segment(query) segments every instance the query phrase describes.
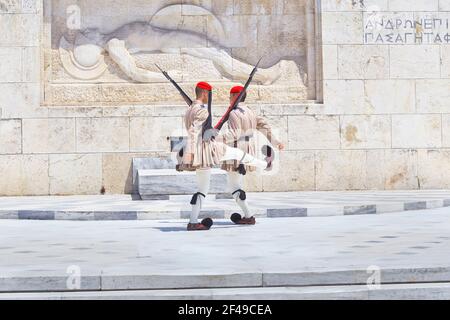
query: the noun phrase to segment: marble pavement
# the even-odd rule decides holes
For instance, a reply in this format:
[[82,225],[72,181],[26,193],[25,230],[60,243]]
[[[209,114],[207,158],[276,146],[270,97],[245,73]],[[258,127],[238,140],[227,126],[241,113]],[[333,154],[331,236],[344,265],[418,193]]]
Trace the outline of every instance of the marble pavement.
[[[449,244],[450,212],[447,208],[393,214],[362,216],[260,219],[255,227],[235,226],[224,220],[218,221],[211,232],[191,233],[185,231],[185,221],[174,220],[144,221],[28,221],[6,220],[0,221],[0,256],[9,258],[0,260],[0,298],[27,296],[26,292],[48,298],[81,297],[86,290],[86,297],[132,297],[133,290],[146,290],[135,293],[135,297],[150,298],[183,296],[213,298],[213,293],[220,297],[234,292],[249,293],[241,297],[267,297],[281,292],[295,298],[322,297],[327,298],[380,298],[384,292],[390,297],[408,297],[424,295],[430,297],[449,298],[450,266]],[[366,284],[373,272],[378,272],[381,288],[368,291]],[[74,269],[80,280],[78,287],[68,287]]]

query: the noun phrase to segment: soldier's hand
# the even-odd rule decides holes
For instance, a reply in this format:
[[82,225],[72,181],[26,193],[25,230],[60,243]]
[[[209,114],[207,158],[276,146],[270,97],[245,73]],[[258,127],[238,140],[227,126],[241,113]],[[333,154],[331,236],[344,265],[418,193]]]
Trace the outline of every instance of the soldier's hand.
[[284,150],[285,149],[285,145],[281,143],[279,144],[277,145],[279,146],[277,146],[280,151]]

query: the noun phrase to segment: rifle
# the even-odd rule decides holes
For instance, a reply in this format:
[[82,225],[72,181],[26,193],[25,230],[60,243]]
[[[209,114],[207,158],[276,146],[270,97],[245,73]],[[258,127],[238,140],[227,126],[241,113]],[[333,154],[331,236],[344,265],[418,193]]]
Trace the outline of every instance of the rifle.
[[161,68],[155,63],[156,66],[167,79],[171,82],[181,95],[189,107],[190,106],[192,105],[193,101],[183,90],[176,82],[176,81],[171,78],[168,73]]
[[210,140],[215,138],[216,134],[213,129],[212,124],[212,91],[209,91],[208,96],[208,117],[203,126],[203,130],[202,135],[204,141],[210,141]]
[[248,79],[245,85],[243,90],[241,92],[230,105],[226,112],[214,128],[217,130],[221,130],[224,124],[227,122],[232,111],[237,108],[253,79],[253,78],[257,71],[262,58],[260,58],[256,65],[250,74]]

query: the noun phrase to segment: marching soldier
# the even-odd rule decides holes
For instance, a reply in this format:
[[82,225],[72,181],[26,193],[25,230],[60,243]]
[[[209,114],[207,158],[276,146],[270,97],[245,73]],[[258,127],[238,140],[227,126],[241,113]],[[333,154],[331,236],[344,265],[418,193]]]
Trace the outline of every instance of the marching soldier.
[[[236,147],[252,156],[256,156],[256,144],[254,136],[257,130],[264,134],[270,142],[280,150],[284,150],[284,145],[273,135],[271,127],[264,117],[258,116],[247,106],[244,104],[246,97],[245,92],[240,103],[230,114],[228,122],[228,130],[222,135],[227,144]],[[256,168],[231,160],[222,164],[222,169],[228,172],[228,191],[231,192],[233,197],[244,214],[244,218],[238,213],[233,214],[231,218],[233,222],[237,224],[254,225],[256,221],[254,216],[252,216],[246,201],[246,193],[243,189],[243,179],[246,172],[251,172],[256,170]],[[234,101],[239,94],[245,89],[241,86],[236,86],[231,89],[230,94],[230,101]]]
[[270,170],[273,159],[270,156],[266,157],[265,161],[257,159],[253,156],[239,149],[230,147],[214,138],[214,131],[211,125],[212,116],[211,111],[211,105],[212,89],[211,85],[205,82],[199,82],[196,87],[196,99],[188,109],[184,117],[184,122],[188,137],[178,169],[180,171],[196,171],[198,187],[198,192],[194,194],[191,201],[192,209],[190,220],[187,229],[191,231],[209,230],[214,222],[209,218],[204,219],[201,223],[198,223],[198,219],[204,200],[208,194],[210,185],[211,168],[228,160],[233,160],[240,164],[244,164],[247,168],[260,168],[264,170]]

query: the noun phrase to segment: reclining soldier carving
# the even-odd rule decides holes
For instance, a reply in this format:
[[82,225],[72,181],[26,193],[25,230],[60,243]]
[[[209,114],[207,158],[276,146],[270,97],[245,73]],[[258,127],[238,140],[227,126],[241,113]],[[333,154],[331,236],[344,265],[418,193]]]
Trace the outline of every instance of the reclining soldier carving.
[[[179,11],[179,5],[170,5],[157,12],[149,22],[133,22],[125,25],[108,34],[102,34],[96,29],[86,29],[76,33],[72,44],[62,35],[59,45],[59,50],[62,63],[65,69],[71,76],[83,80],[98,79],[108,68],[103,57],[106,51],[111,58],[131,80],[144,83],[161,82],[166,80],[161,73],[148,70],[138,66],[132,54],[143,53],[151,53],[186,54],[197,58],[210,60],[221,75],[229,79],[246,80],[253,66],[233,58],[225,49],[224,40],[226,36],[223,26],[219,19],[206,9],[195,5],[183,5],[200,14],[211,16],[211,27],[214,40],[210,36],[205,40],[205,35],[189,29],[180,29],[176,19],[157,19],[162,16],[167,18],[172,13]],[[259,69],[254,80],[260,84],[269,85],[275,82],[281,76],[281,59],[268,69]],[[181,78],[181,71],[172,69],[169,73],[174,79]],[[210,46],[213,43],[213,47],[205,47],[206,40]],[[172,29],[170,23],[175,24]]]

